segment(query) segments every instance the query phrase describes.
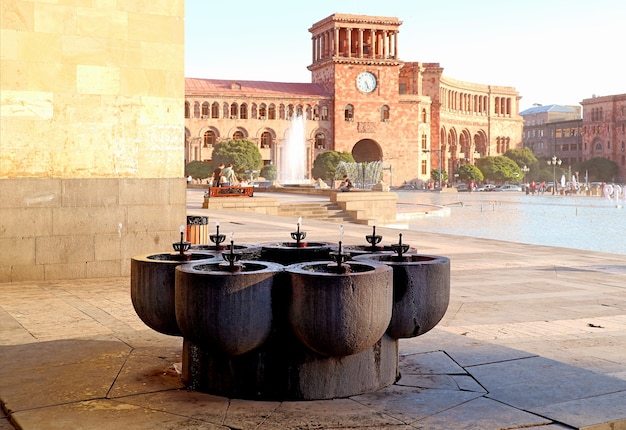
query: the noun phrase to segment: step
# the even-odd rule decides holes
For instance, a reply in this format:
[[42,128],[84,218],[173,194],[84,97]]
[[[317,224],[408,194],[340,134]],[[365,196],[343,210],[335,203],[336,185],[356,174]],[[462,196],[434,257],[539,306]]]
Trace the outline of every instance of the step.
[[352,220],[336,203],[304,203],[302,204],[281,204],[278,209],[278,215],[285,216],[301,217],[305,218],[331,221],[336,222],[347,222]]

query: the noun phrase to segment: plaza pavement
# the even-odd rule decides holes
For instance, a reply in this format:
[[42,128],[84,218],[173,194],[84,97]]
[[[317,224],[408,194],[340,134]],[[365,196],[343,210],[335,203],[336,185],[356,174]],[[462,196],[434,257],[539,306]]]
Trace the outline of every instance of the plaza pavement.
[[[0,283],[0,399],[7,415],[0,418],[0,430],[17,429],[247,429],[270,430],[297,429],[551,429],[626,429],[626,256],[403,230],[403,241],[417,248],[419,253],[448,256],[451,260],[451,302],[445,317],[434,330],[417,338],[400,340],[400,381],[377,392],[333,400],[298,402],[251,401],[232,399],[186,390],[177,373],[182,341],[147,328],[134,313],[129,294],[129,278]],[[189,194],[187,213],[219,218],[223,231],[233,230],[239,244],[287,240],[297,221],[293,218],[230,212],[213,213],[201,208],[198,194]],[[338,241],[337,223],[304,219],[303,228],[311,241]],[[344,244],[363,244],[372,227],[344,224]],[[384,245],[396,242],[399,231],[378,226]],[[301,197],[276,195],[289,201]]]

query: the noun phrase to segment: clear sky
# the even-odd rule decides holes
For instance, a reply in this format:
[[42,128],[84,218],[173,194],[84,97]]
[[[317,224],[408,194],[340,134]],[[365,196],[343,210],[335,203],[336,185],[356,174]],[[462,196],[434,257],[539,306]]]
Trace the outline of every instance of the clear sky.
[[399,58],[404,61],[437,62],[443,67],[445,76],[469,82],[514,87],[522,95],[521,110],[531,107],[535,103],[546,104],[576,105],[593,95],[626,94],[626,31],[624,27],[626,4],[624,0],[431,0],[317,0],[313,1],[275,0],[264,1],[252,0],[225,1],[185,0],[185,77],[286,82],[311,82],[311,73],[306,69],[311,63],[311,35],[308,30],[314,23],[334,13],[357,14],[398,17],[402,22],[399,37]]

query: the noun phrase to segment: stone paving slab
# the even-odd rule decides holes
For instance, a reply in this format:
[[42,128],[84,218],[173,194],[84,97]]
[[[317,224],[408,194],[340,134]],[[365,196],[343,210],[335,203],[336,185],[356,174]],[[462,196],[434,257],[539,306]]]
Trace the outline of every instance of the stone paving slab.
[[[400,381],[380,391],[344,399],[304,402],[263,402],[232,399],[186,390],[175,367],[180,360],[181,339],[150,331],[133,312],[129,278],[0,284],[0,399],[11,420],[22,429],[162,429],[359,429],[481,429],[524,428],[551,429],[581,428],[597,430],[626,428],[626,259],[622,256],[410,231],[403,231],[403,242],[417,246],[419,252],[448,256],[451,260],[451,304],[441,323],[426,335],[400,341]],[[212,219],[219,216],[223,231],[233,230],[248,243],[286,239],[296,221],[288,217],[258,216],[253,214],[201,211]],[[307,238],[313,241],[339,237],[338,224],[306,219]],[[344,244],[362,244],[371,227],[351,224],[344,226]],[[399,231],[379,226],[376,232],[383,235],[383,244],[395,242]],[[8,419],[0,415],[0,430],[12,427]]]

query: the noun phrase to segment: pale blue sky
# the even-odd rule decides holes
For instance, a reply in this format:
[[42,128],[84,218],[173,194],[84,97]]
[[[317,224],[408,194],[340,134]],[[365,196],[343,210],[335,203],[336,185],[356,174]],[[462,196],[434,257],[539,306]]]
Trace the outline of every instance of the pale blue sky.
[[306,67],[311,64],[311,34],[307,31],[314,23],[334,13],[360,14],[398,17],[402,22],[399,38],[399,56],[402,61],[439,62],[444,69],[444,75],[469,82],[515,87],[522,97],[521,110],[530,107],[533,103],[575,105],[594,94],[605,95],[626,93],[626,3],[622,0],[524,0],[370,0],[258,1],[244,0],[232,1],[185,0],[185,76],[199,78],[255,80],[285,82],[311,82],[311,76]]

